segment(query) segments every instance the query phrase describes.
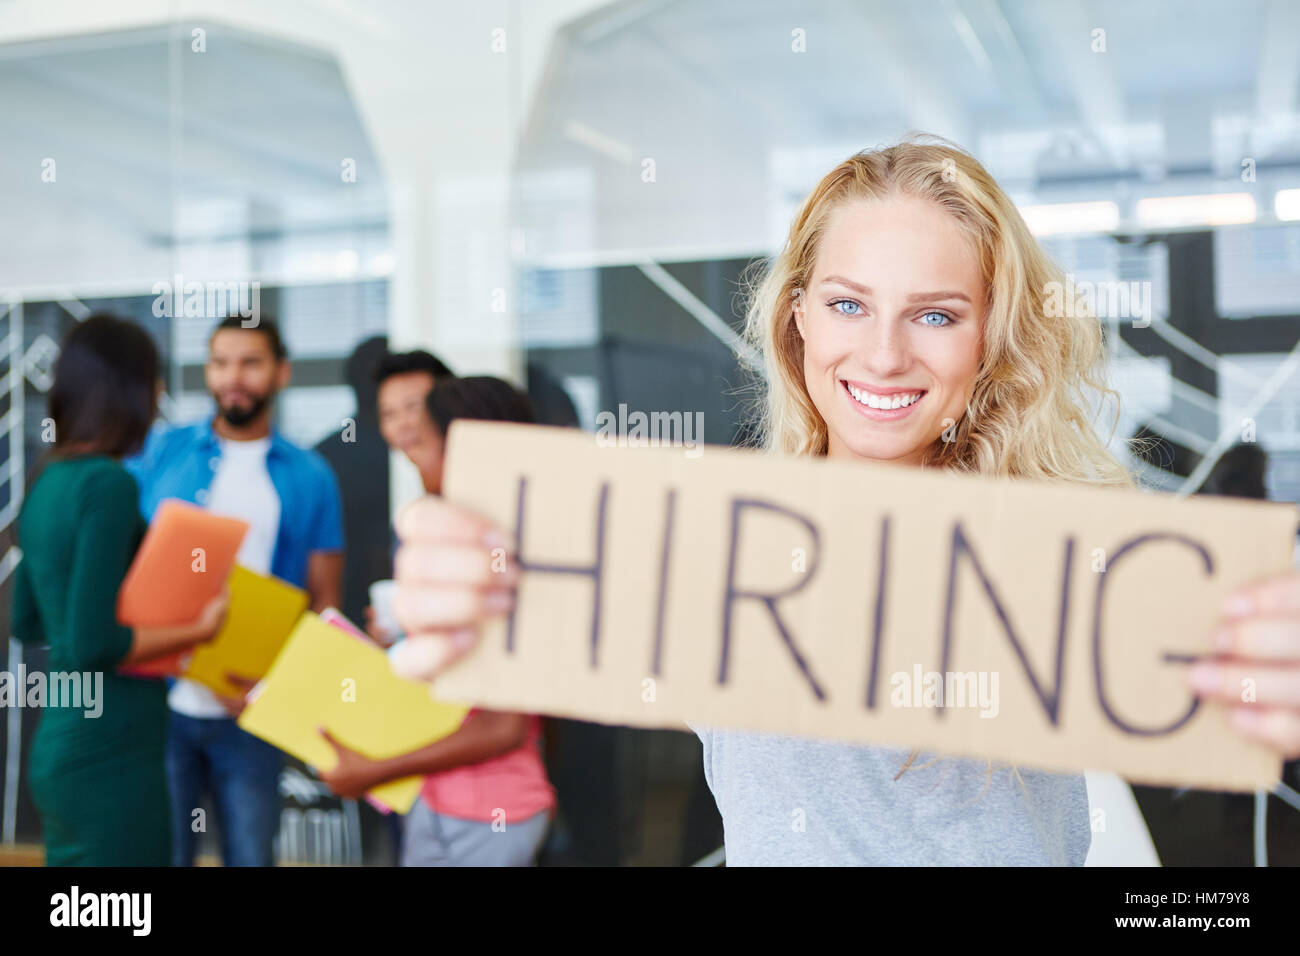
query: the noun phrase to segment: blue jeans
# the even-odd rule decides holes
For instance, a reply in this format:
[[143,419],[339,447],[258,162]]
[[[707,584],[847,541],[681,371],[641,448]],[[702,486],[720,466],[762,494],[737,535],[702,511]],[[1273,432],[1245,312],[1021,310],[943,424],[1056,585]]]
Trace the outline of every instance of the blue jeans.
[[281,751],[240,729],[232,718],[194,718],[172,711],[169,715],[166,766],[172,811],[173,843],[173,866],[192,866],[198,841],[194,821],[205,788],[213,794],[224,862],[226,866],[274,866],[273,843],[280,817],[278,782],[284,759]]

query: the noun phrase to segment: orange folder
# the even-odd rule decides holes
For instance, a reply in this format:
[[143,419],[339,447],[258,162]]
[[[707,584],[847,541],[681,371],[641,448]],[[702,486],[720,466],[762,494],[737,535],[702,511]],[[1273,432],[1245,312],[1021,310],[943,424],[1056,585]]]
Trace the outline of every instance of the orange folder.
[[[245,521],[212,514],[199,506],[169,498],[160,504],[118,594],[117,619],[123,626],[160,627],[181,625],[194,620],[207,602],[220,593],[233,568],[236,556],[249,526]],[[121,669],[125,673],[149,676],[177,675],[188,652],[183,651]]]

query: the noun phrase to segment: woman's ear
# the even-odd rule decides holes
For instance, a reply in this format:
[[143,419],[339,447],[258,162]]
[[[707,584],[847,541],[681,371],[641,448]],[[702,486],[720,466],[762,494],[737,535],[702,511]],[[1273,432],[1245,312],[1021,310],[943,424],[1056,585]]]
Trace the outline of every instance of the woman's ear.
[[804,293],[803,289],[795,289],[792,294],[792,310],[795,323],[801,339],[806,340],[806,335],[804,326],[805,318],[805,312]]

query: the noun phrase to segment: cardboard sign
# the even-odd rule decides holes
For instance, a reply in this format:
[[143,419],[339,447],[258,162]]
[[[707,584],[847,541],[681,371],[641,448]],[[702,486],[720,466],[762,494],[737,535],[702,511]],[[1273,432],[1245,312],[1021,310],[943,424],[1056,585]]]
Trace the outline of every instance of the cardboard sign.
[[514,614],[486,625],[479,648],[434,683],[440,699],[643,727],[720,726],[925,749],[1059,770],[1109,769],[1137,782],[1238,790],[1270,785],[1280,774],[1280,756],[1232,731],[1223,708],[1196,700],[1185,685],[1189,661],[1209,654],[1220,602],[1235,586],[1289,568],[1298,519],[1294,506],[966,476],[895,466],[778,458],[743,450],[601,447],[590,434],[549,428],[463,421],[451,428],[444,488],[448,499],[476,510],[513,535],[523,572]]

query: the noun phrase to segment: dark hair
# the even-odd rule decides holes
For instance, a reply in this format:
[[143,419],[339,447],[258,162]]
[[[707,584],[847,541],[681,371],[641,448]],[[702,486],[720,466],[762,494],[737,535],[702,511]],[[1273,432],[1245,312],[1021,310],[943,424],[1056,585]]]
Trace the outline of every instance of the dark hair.
[[372,396],[375,391],[374,377],[372,373],[375,366],[389,354],[387,338],[381,334],[366,339],[358,344],[345,362],[344,367],[345,379],[358,395],[365,394]]
[[1239,443],[1226,451],[1211,470],[1200,493],[1238,497],[1262,499],[1267,498],[1266,477],[1268,462],[1267,453],[1256,443]]
[[48,410],[55,427],[55,453],[74,447],[77,452],[97,453],[121,458],[140,448],[156,415],[156,390],[159,379],[159,355],[152,338],[140,326],[109,314],[95,313],[80,322],[65,335],[53,374],[54,380],[48,397]]
[[454,377],[452,371],[437,357],[426,351],[416,350],[402,353],[387,353],[375,365],[373,375],[376,386],[380,385],[389,378],[397,375],[415,372],[427,372],[433,377],[435,384],[441,380]]
[[288,356],[278,324],[272,316],[262,315],[252,320],[253,324],[245,325],[250,320],[238,315],[231,315],[221,320],[214,328],[209,338],[209,346],[218,332],[230,329],[260,333],[265,336],[274,357],[277,361],[284,361]]
[[530,423],[534,421],[533,408],[528,396],[503,380],[488,376],[474,376],[462,378],[454,378],[436,386],[428,395],[427,404],[430,415],[441,432],[445,435],[451,423],[457,419],[470,419]]

